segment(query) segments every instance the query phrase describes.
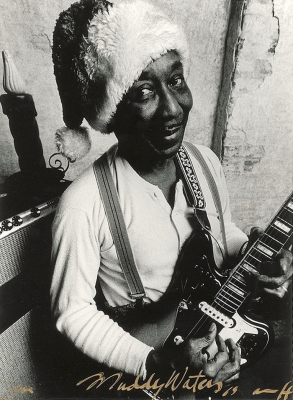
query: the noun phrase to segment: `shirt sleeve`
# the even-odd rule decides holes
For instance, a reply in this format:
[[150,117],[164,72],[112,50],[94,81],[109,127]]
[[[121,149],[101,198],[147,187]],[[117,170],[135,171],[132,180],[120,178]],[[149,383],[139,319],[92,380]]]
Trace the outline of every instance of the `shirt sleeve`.
[[90,219],[84,210],[69,208],[63,211],[59,210],[56,215],[53,224],[52,262],[54,267],[51,286],[51,306],[57,329],[75,344],[82,352],[98,362],[117,370],[135,375],[145,376],[145,361],[148,354],[152,349],[126,332],[103,312],[97,309],[94,299],[96,294],[96,283],[100,262],[100,247]]
[[212,150],[206,147],[202,146],[197,146],[202,153],[206,160],[210,168],[216,182],[220,197],[223,214],[225,229],[228,252],[229,257],[233,258],[238,256],[238,254],[242,246],[248,239],[246,234],[238,228],[232,220],[230,208],[230,203],[226,180],[224,174],[222,166],[218,158]]

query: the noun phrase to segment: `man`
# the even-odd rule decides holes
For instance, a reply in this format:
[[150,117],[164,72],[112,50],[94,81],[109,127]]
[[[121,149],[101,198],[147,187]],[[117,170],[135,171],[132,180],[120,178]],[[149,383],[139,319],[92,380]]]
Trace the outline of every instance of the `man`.
[[[192,96],[185,79],[188,68],[188,47],[182,30],[166,17],[163,12],[146,1],[117,1],[114,5],[104,1],[85,1],[75,4],[60,16],[54,34],[53,58],[55,65],[55,73],[63,106],[64,120],[69,129],[58,130],[57,137],[59,149],[71,160],[84,153],[88,146],[85,129],[79,127],[84,117],[94,129],[107,133],[113,130],[119,143],[108,151],[107,159],[117,192],[137,268],[146,293],[143,303],[148,304],[158,302],[170,285],[179,253],[187,239],[198,226],[199,222],[188,198],[176,158],[182,142],[192,103]],[[153,373],[180,371],[187,367],[193,373],[201,371],[215,381],[226,382],[237,376],[240,366],[240,350],[231,338],[224,342],[217,333],[216,325],[212,324],[202,337],[189,339],[175,349],[156,349],[130,335],[101,309],[94,299],[101,294],[109,306],[118,308],[136,302],[131,296],[119,262],[92,166],[71,184],[62,198],[54,220],[52,257],[54,268],[51,290],[52,308],[57,328],[63,334],[79,349],[98,363],[135,376],[139,375],[145,379]],[[231,221],[227,188],[219,161],[209,149],[198,146],[216,181],[222,204],[229,259],[236,259],[248,239]],[[220,269],[223,264],[223,245],[218,215],[209,186],[198,160],[189,151],[189,156],[194,167],[198,198],[203,199],[212,241],[215,262]],[[285,252],[276,262],[281,271],[279,278],[258,277],[268,290],[282,297],[287,289],[292,271],[290,256]],[[216,354],[209,358],[206,350],[216,339],[218,347]],[[69,142],[73,137],[74,143],[71,147]]]

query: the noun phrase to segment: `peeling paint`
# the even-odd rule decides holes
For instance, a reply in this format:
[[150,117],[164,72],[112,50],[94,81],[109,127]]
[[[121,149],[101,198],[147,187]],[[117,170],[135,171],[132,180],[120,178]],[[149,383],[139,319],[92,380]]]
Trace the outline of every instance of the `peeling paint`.
[[262,159],[265,155],[265,149],[263,145],[248,145],[246,146],[245,147],[245,157],[243,167],[244,172],[252,172],[252,171],[256,164],[259,164]]
[[277,21],[277,31],[273,37],[272,36],[272,41],[270,46],[268,50],[269,53],[275,54],[275,51],[277,46],[279,42],[280,34],[280,22],[279,18],[275,15],[275,7],[274,0],[270,0],[272,1],[272,15]]
[[43,33],[38,33],[40,34],[32,34],[31,42],[34,48],[35,48],[44,52],[51,52],[51,43],[49,38],[47,34]]
[[239,175],[245,173],[252,173],[255,166],[261,162],[266,153],[264,145],[260,145],[244,144],[239,143],[234,145],[225,145],[225,155],[223,161],[223,165],[227,174]]

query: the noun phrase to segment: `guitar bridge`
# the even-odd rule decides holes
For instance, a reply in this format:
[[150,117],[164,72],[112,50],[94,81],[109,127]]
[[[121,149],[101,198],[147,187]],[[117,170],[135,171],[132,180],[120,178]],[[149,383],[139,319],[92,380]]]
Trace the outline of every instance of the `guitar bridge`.
[[218,323],[222,325],[227,328],[232,328],[234,325],[234,320],[230,318],[218,311],[213,307],[211,306],[206,302],[201,302],[199,305],[200,310]]

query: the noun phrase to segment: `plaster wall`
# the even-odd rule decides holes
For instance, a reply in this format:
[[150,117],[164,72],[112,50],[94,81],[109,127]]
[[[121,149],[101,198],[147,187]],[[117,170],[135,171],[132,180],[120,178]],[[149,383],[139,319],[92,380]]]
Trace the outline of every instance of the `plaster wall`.
[[247,232],[251,226],[260,226],[265,227],[282,203],[292,190],[293,182],[292,162],[293,158],[293,95],[292,91],[293,83],[293,4],[292,0],[248,0],[244,11],[242,31],[238,44],[234,80],[229,104],[226,137],[224,141],[224,153],[223,164],[228,183],[233,214],[238,225]]
[[[56,19],[61,11],[71,4],[72,0],[45,0],[41,1],[33,0],[21,0],[17,1],[3,0],[0,4],[0,36],[1,50],[8,49],[12,55],[19,71],[26,82],[27,92],[33,95],[38,115],[37,119],[46,162],[55,151],[54,134],[57,128],[63,126],[61,105],[53,73],[51,54],[52,34]],[[169,7],[173,17],[185,27],[191,44],[191,69],[188,81],[194,97],[194,104],[187,131],[187,139],[210,146],[213,130],[213,123],[221,77],[221,70],[224,44],[229,13],[229,0],[215,0],[211,2],[207,0],[184,0],[180,2],[176,0],[160,0],[164,8]],[[0,141],[1,151],[0,176],[8,176],[19,170],[18,163],[8,125],[8,119],[0,112]],[[73,179],[88,165],[109,147],[115,140],[114,136],[92,132],[91,136],[93,141],[92,150],[88,156],[72,165],[66,175],[66,179]],[[0,75],[2,76],[2,65],[0,65]],[[3,88],[0,87],[0,93],[4,93]],[[153,0],[156,4],[160,1]]]

